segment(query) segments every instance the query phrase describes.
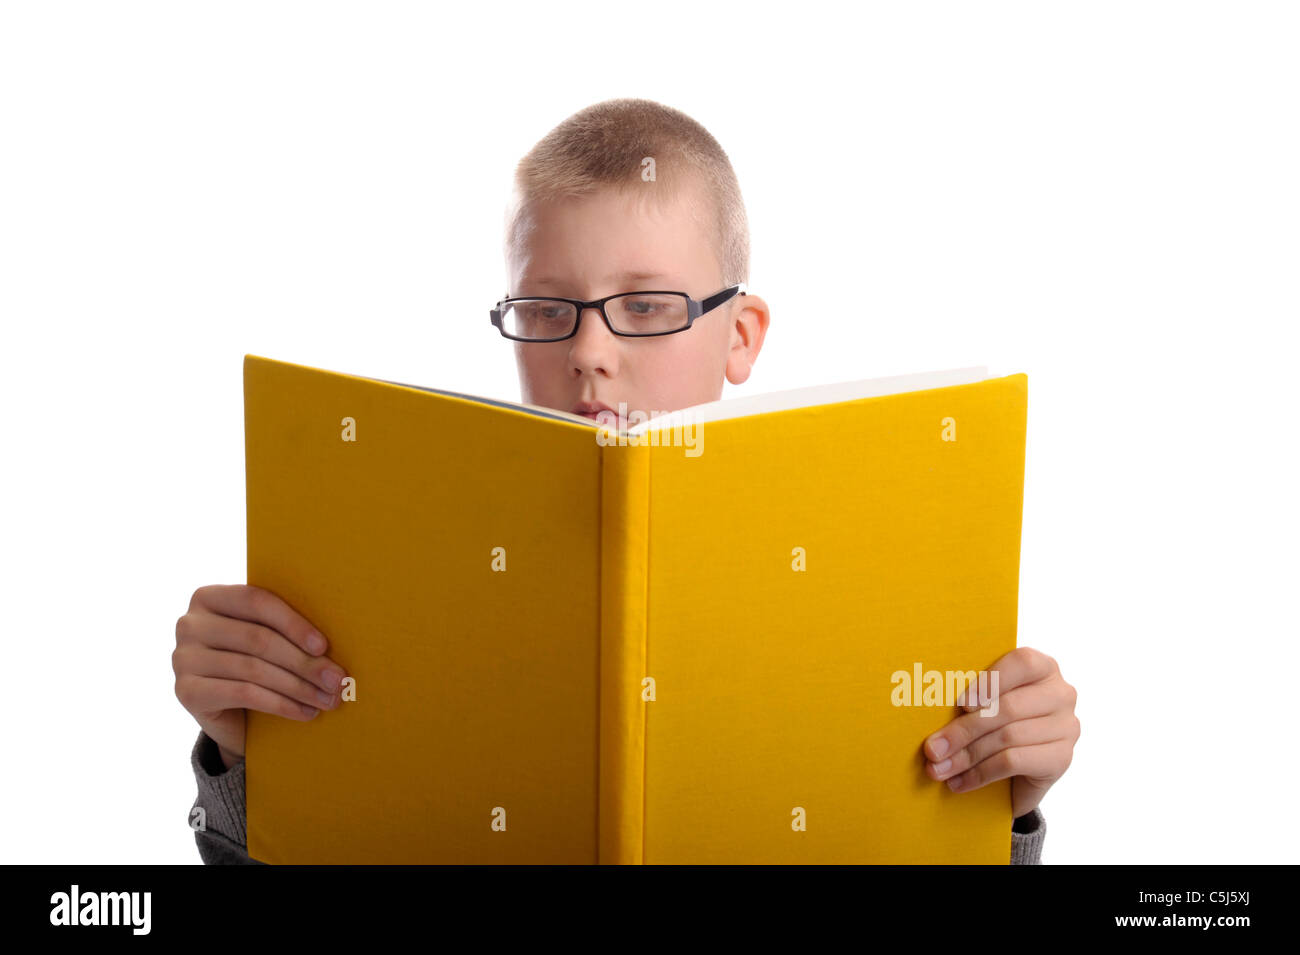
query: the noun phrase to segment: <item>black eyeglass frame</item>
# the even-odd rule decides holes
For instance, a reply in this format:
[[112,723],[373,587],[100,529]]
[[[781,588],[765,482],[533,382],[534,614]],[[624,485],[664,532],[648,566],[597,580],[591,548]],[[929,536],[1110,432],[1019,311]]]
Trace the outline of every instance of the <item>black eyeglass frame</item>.
[[[644,290],[614,294],[594,301],[584,301],[553,296],[524,296],[508,297],[498,302],[490,312],[491,322],[505,339],[529,343],[545,343],[563,341],[575,336],[580,328],[583,312],[589,308],[596,308],[612,334],[622,337],[654,337],[679,333],[690,328],[695,320],[738,295],[747,295],[745,284],[739,282],[701,300],[696,300],[686,293],[678,291]],[[658,332],[623,332],[615,329],[605,309],[605,304],[613,299],[641,295],[667,295],[678,295],[687,301],[687,323],[680,328]],[[573,305],[577,310],[574,326],[567,335],[551,338],[525,338],[508,334],[503,327],[503,307],[513,302],[537,300],[561,301]]]

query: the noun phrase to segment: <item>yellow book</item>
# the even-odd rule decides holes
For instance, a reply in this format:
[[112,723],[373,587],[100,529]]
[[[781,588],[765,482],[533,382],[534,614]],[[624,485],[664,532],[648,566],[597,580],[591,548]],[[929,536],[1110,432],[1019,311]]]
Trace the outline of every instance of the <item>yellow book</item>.
[[960,794],[926,776],[922,742],[961,712],[934,679],[984,670],[1015,647],[1028,378],[971,368],[825,386],[715,402],[614,430],[569,413],[328,371],[247,355],[244,368],[249,583],[273,590],[325,633],[355,697],[305,723],[249,710],[246,745],[248,853],[270,863],[1009,863],[1012,819],[1009,779]]

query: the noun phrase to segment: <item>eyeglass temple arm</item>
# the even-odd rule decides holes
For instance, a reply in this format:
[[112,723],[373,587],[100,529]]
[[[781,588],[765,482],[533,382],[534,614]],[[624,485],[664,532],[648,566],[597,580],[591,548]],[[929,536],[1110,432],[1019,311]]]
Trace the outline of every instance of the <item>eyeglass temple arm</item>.
[[502,298],[501,302],[498,302],[496,307],[490,310],[490,319],[493,326],[497,326],[497,322],[500,312],[500,304],[510,297],[508,291]]
[[739,283],[703,300],[702,303],[702,310],[706,312],[729,299],[734,295],[746,295],[746,287],[743,283]]

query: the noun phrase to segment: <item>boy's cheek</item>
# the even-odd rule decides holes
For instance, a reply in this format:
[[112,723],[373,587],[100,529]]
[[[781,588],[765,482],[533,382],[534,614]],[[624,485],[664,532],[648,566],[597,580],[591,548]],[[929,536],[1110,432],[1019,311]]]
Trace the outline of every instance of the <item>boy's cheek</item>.
[[571,389],[563,376],[564,365],[552,359],[547,360],[542,356],[519,359],[519,372],[522,402],[549,407],[557,407],[564,405],[563,410],[569,410],[568,405],[579,399],[568,399],[568,393]]

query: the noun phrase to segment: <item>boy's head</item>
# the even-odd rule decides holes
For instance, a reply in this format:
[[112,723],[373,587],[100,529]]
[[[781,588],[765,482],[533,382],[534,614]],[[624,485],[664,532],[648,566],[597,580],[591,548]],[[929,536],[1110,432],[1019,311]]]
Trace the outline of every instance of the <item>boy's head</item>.
[[[737,180],[726,154],[706,129],[684,114],[648,100],[618,98],[588,107],[557,126],[523,158],[516,169],[514,198],[506,223],[507,296],[551,296],[589,301],[624,292],[658,290],[686,292],[697,301],[747,280],[749,249],[747,220]],[[744,383],[761,348],[769,319],[766,303],[756,295],[735,296],[695,320],[685,332],[633,339],[614,335],[594,308],[581,313],[576,335],[564,341],[515,343],[522,402],[578,412],[580,403],[598,403],[616,411],[664,412],[719,399],[725,380]]]

